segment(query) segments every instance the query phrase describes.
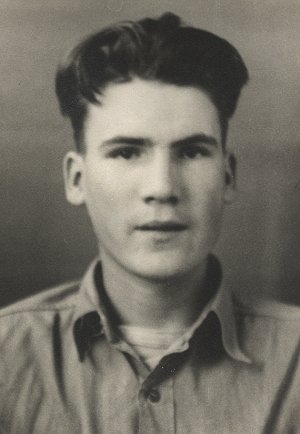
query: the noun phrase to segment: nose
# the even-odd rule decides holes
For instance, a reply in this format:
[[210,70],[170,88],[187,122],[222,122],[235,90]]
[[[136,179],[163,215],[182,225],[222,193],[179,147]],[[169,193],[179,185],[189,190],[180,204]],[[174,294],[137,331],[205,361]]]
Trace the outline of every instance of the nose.
[[179,181],[180,183],[179,174],[179,168],[175,161],[172,161],[171,155],[167,152],[160,152],[151,159],[145,172],[141,188],[142,196],[143,201],[148,204],[155,203],[176,205],[179,200]]

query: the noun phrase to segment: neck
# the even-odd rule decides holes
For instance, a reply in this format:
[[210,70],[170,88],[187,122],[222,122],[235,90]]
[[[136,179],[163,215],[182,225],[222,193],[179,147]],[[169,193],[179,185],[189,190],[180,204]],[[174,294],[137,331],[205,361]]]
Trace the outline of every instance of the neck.
[[117,317],[120,324],[154,328],[158,328],[165,331],[171,331],[186,328],[192,324],[206,304],[210,295],[205,288],[205,281],[207,264],[206,260],[188,275],[181,276],[163,281],[155,281],[146,279],[132,274],[117,263],[110,257],[101,253],[102,266],[103,270],[103,281],[109,303]]

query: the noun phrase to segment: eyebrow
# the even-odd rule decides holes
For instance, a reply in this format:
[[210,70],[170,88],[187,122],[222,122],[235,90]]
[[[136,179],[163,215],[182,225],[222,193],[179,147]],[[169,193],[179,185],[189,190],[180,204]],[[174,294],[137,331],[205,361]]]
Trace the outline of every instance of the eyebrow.
[[107,146],[111,145],[122,144],[138,146],[144,146],[151,143],[151,140],[146,138],[139,137],[121,136],[116,136],[112,138],[104,141],[102,143],[103,146]]
[[201,134],[195,134],[179,140],[173,142],[173,145],[177,147],[185,146],[197,143],[207,144],[208,145],[217,146],[218,142],[216,138],[212,136],[208,135],[204,133],[199,133]]
[[[204,133],[198,133],[172,142],[171,145],[175,147],[179,147],[186,146],[197,143],[201,143],[213,146],[218,146],[218,142],[215,137],[208,135]],[[124,136],[116,136],[102,142],[102,146],[106,147],[107,146],[120,144],[136,146],[148,146],[152,144],[152,140],[149,138],[138,137]]]

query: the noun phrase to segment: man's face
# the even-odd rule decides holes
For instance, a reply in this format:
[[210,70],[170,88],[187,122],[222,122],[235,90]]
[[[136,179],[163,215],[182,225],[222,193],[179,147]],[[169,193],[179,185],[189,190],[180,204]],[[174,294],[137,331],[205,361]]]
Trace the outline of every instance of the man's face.
[[89,105],[85,128],[85,143],[86,149],[85,154],[69,153],[66,158],[66,171],[67,197],[72,204],[86,204],[98,240],[102,261],[109,259],[130,273],[149,279],[164,280],[193,273],[206,258],[218,238],[224,203],[231,200],[233,189],[231,171],[227,155],[222,151],[220,125],[217,110],[207,95],[198,89],[135,79],[131,82],[111,85],[106,88],[100,105]]

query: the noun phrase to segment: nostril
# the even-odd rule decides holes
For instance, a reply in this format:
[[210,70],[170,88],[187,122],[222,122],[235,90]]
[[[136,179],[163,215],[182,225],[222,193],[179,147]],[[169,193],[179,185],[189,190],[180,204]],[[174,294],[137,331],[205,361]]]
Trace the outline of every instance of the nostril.
[[171,196],[170,199],[170,203],[174,205],[178,203],[178,198],[175,196]]

